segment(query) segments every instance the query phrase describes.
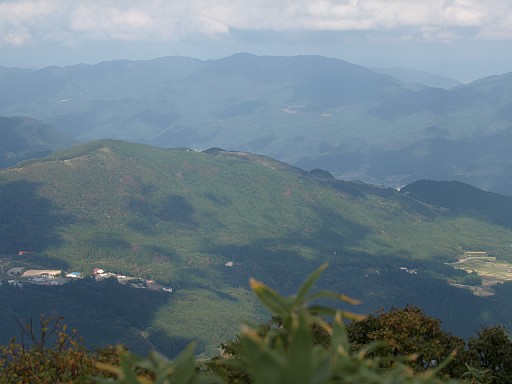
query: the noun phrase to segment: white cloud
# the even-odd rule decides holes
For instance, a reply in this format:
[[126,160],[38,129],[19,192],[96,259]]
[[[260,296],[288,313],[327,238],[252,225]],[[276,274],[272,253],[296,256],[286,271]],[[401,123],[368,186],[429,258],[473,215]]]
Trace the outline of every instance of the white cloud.
[[485,39],[494,40],[492,39],[501,40],[508,40],[512,39],[512,8],[507,0],[507,2],[499,3],[493,9],[493,13],[501,15],[498,17],[492,18],[479,30],[478,35],[480,38]]
[[207,35],[228,32],[228,28],[222,21],[211,16],[203,10],[208,9],[195,0],[189,3],[162,1],[153,1],[149,0],[142,3],[134,1],[108,2],[100,2],[90,1],[75,8],[69,14],[70,30],[84,38],[104,39],[141,40],[177,40],[192,34]]
[[0,1],[0,45],[12,45],[16,46],[26,44],[35,40],[41,36],[41,26],[46,30],[45,26],[51,24],[56,17],[60,14],[61,1],[57,0],[52,0],[30,1]]
[[512,0],[295,0],[144,0],[86,0],[78,1],[56,0],[32,0],[0,1],[0,45],[21,45],[46,40],[114,40],[143,41],[180,40],[192,36],[211,37],[228,34],[231,29],[245,30],[302,31],[380,31],[384,34],[407,29],[408,34],[399,38],[449,41],[471,33],[470,37],[484,39],[512,39]]
[[451,5],[445,7],[442,14],[443,18],[449,25],[464,26],[476,26],[484,24],[488,16],[487,8],[479,6],[470,1],[461,1],[455,2]]
[[89,5],[81,5],[71,11],[69,15],[69,27],[70,31],[88,38],[104,39],[136,40],[141,37],[143,38],[152,28],[154,24],[152,17],[143,10],[134,8],[123,9],[113,6],[106,7],[99,4],[93,4]]
[[14,46],[21,46],[26,44],[32,40],[31,36],[28,32],[21,30],[20,30],[16,32],[10,32],[5,35],[2,37],[2,41],[6,44]]
[[425,27],[421,28],[421,37],[424,41],[433,42],[437,41],[438,42],[446,43],[450,43],[451,41],[456,40],[459,36],[453,31],[441,27],[437,27]]

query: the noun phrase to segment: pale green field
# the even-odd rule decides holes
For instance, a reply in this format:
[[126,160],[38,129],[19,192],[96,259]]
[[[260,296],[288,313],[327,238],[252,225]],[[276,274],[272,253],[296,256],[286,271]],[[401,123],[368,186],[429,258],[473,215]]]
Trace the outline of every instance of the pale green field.
[[494,257],[463,257],[456,262],[447,264],[457,269],[461,269],[469,273],[475,273],[482,278],[481,286],[465,285],[452,282],[449,284],[455,287],[470,290],[475,296],[490,296],[494,295],[493,287],[497,284],[512,281],[512,263],[502,260],[498,260]]
[[485,280],[489,280],[499,282],[512,281],[512,263],[501,260],[497,260],[493,257],[483,257],[479,258],[461,258],[458,262],[449,264],[455,268],[464,270],[469,273],[474,271]]

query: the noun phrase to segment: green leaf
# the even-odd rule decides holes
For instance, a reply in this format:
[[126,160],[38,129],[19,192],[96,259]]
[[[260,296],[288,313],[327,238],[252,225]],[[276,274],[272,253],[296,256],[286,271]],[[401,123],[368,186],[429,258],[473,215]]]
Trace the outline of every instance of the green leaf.
[[338,311],[335,316],[332,326],[333,330],[331,338],[331,345],[336,348],[338,353],[342,355],[348,355],[350,351],[350,344],[347,331],[345,326],[343,322],[343,318],[341,312],[342,311]]
[[274,314],[283,319],[289,314],[290,304],[288,300],[275,291],[264,284],[256,280],[251,278],[250,280],[250,284],[253,291],[262,304]]
[[247,329],[241,334],[241,342],[243,346],[244,353],[243,358],[247,365],[247,368],[253,380],[254,384],[282,384],[282,380],[281,380],[283,369],[285,363],[283,357],[276,352],[272,351],[258,335],[255,331]]
[[286,383],[295,384],[293,383],[309,382],[312,374],[312,366],[311,368],[312,358],[313,341],[310,324],[305,317],[303,313],[298,316],[294,316],[292,324],[291,332],[289,336],[290,340],[288,351],[288,362],[284,377]]
[[359,305],[360,301],[356,299],[351,298],[348,296],[334,292],[330,291],[320,291],[313,294],[308,297],[308,301],[311,302],[315,300],[322,299],[331,299],[333,300],[345,302],[352,305]]
[[312,273],[311,273],[307,279],[299,289],[294,301],[295,306],[302,304],[306,295],[312,288],[321,275],[327,267],[329,265],[326,263],[324,263]]

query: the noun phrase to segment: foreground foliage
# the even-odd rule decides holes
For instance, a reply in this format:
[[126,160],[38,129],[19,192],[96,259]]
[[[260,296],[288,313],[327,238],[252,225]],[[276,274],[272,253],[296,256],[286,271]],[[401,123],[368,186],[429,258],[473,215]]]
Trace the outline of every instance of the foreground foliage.
[[441,362],[450,359],[450,363],[442,370],[444,374],[453,377],[459,377],[467,370],[462,362],[465,345],[465,341],[442,330],[440,321],[425,315],[422,310],[416,307],[408,306],[403,309],[394,308],[386,312],[382,311],[375,315],[370,316],[363,321],[353,323],[348,326],[349,336],[353,350],[358,350],[379,341],[386,341],[377,345],[369,355],[375,356],[388,357],[389,361],[383,362],[386,367],[392,366],[394,358],[401,356],[415,356],[415,359],[409,361],[408,365],[416,371],[423,371],[436,366]]
[[[251,287],[261,303],[279,320],[264,329],[254,325],[247,324],[243,327],[236,344],[225,356],[202,364],[197,368],[192,362],[191,350],[187,349],[173,362],[153,355],[145,359],[138,359],[129,354],[120,355],[122,360],[133,364],[123,364],[119,367],[105,367],[118,376],[116,380],[108,380],[100,382],[137,383],[176,383],[215,382],[267,384],[298,383],[436,383],[442,381],[435,376],[448,362],[441,364],[438,368],[419,373],[407,366],[408,357],[394,359],[387,369],[383,369],[382,358],[370,355],[373,347],[352,351],[344,320],[361,320],[362,316],[347,311],[337,310],[327,306],[315,304],[319,299],[333,299],[352,304],[357,303],[348,297],[332,292],[325,291],[310,293],[312,287],[324,269],[325,265],[313,273],[294,296],[284,297],[259,281],[251,280]],[[329,335],[328,346],[316,342],[314,328]],[[145,377],[134,374],[136,368],[145,368],[153,372],[154,382]],[[327,322],[325,316],[333,318],[332,324]]]
[[108,372],[103,372],[95,366],[97,362],[108,361],[112,364],[118,362],[117,352],[113,347],[107,347],[90,354],[76,335],[76,331],[68,332],[66,325],[62,323],[62,318],[54,319],[46,318],[42,316],[36,327],[31,320],[25,324],[18,322],[21,332],[21,339],[19,343],[14,337],[8,345],[0,346],[0,383],[27,383],[34,384],[84,382],[92,383],[90,377],[96,375],[109,376]]
[[492,378],[489,382],[498,383],[506,383],[512,381],[512,342],[509,337],[506,330],[502,326],[498,326],[483,329],[478,333],[478,337],[469,339],[468,344],[467,359],[471,365],[483,372],[488,372]]
[[189,345],[176,359],[170,360],[155,352],[143,358],[120,347],[116,349],[110,347],[90,354],[73,334],[69,335],[60,318],[53,322],[41,317],[38,332],[31,322],[20,325],[22,332],[20,344],[14,340],[6,346],[0,347],[0,383],[76,383],[177,384],[213,384],[217,383],[240,384],[361,383],[365,384],[390,383],[432,384],[441,383],[507,383],[512,375],[512,343],[503,327],[484,328],[476,337],[470,339],[466,349],[464,341],[441,330],[439,320],[428,317],[419,308],[409,307],[382,312],[367,317],[323,304],[328,300],[335,300],[342,306],[357,304],[357,300],[329,291],[310,292],[327,265],[324,265],[312,273],[296,294],[286,297],[281,295],[261,282],[251,279],[251,288],[260,302],[273,316],[269,323],[260,325],[246,323],[235,340],[223,345],[223,355],[209,360],[199,362],[194,355],[195,344]]

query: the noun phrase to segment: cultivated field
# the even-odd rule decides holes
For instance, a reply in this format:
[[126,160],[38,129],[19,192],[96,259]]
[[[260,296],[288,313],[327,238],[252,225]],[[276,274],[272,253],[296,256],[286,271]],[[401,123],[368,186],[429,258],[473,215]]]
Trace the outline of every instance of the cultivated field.
[[476,272],[482,279],[482,285],[478,287],[469,286],[465,285],[452,283],[451,285],[461,288],[470,289],[475,295],[482,296],[488,296],[493,294],[492,286],[507,281],[512,281],[512,264],[502,260],[497,261],[495,257],[463,257],[456,262],[448,264],[455,268],[464,270],[469,273]]

